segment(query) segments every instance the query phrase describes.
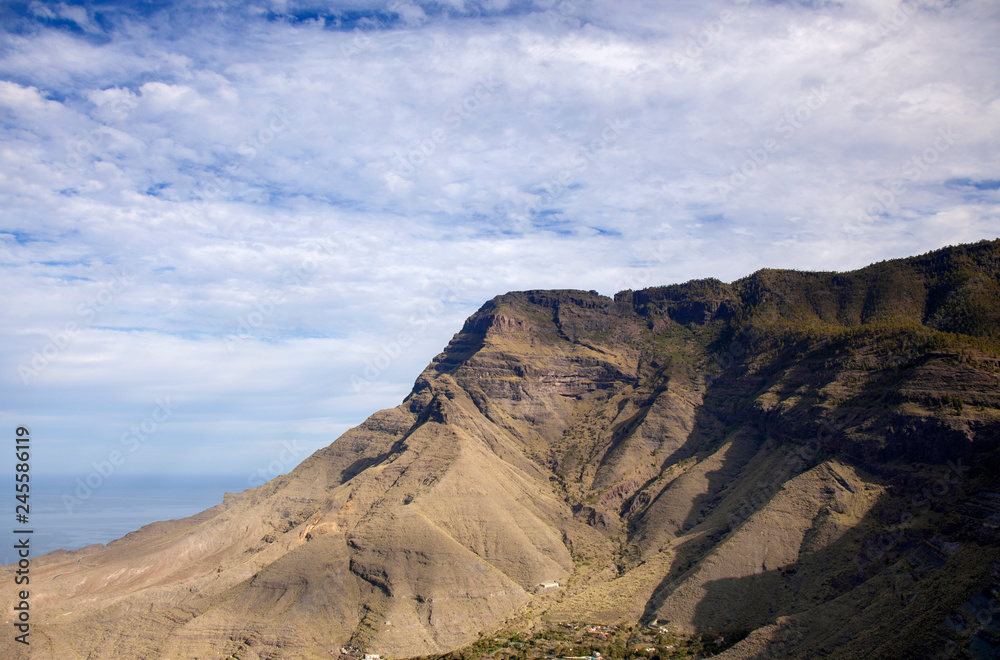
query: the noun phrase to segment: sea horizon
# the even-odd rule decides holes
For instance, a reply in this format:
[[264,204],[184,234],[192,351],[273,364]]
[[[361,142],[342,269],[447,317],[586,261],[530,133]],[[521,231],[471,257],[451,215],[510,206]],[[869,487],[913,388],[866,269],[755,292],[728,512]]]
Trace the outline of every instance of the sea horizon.
[[12,533],[14,529],[30,529],[31,556],[35,557],[57,550],[75,550],[94,544],[106,544],[154,522],[186,518],[221,503],[225,493],[236,493],[261,484],[258,480],[250,483],[246,474],[204,475],[144,474],[138,475],[115,475],[94,488],[89,487],[77,474],[54,474],[33,476],[31,489],[29,525],[11,526],[4,532],[8,538],[0,558],[5,566],[18,560],[15,544],[26,536]]

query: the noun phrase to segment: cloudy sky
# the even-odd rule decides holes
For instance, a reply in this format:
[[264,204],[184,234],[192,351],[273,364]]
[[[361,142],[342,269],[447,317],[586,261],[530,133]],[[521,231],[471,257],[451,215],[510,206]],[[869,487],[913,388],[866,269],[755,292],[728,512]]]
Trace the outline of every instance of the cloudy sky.
[[243,0],[7,2],[0,5],[0,272],[5,311],[0,320],[0,417],[7,432],[26,423],[35,437],[34,471],[83,477],[115,456],[115,474],[254,474],[285,470],[376,410],[398,404],[425,365],[483,302],[505,291],[533,288],[595,289],[603,293],[711,276],[730,281],[764,267],[839,270],[1000,235],[1000,79],[1000,4],[993,0],[758,0],[665,2],[649,0],[371,0]]

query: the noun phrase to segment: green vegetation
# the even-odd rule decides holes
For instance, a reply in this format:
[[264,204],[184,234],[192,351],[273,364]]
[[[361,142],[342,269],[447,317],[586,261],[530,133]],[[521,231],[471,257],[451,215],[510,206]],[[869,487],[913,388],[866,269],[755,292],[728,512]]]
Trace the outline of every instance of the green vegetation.
[[482,658],[504,658],[514,660],[533,660],[543,658],[605,658],[609,660],[628,660],[632,659],[667,660],[710,657],[722,652],[743,639],[749,631],[730,631],[723,633],[684,634],[670,631],[669,626],[611,625],[597,625],[582,623],[549,624],[545,629],[530,635],[502,633],[484,637],[468,647],[443,655],[427,656],[427,660],[478,660]]
[[738,328],[750,323],[766,327],[783,327],[800,331],[812,330],[829,332],[838,327],[876,326],[896,328],[921,327],[967,336],[1000,340],[1000,240],[940,250],[910,259],[881,262],[850,273],[810,273],[793,271],[763,270],[733,283],[738,309],[733,317]]

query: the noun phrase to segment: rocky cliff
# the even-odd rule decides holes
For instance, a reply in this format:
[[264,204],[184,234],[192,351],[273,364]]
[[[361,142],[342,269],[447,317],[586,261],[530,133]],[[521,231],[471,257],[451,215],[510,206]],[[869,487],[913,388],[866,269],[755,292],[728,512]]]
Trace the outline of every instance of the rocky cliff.
[[[450,653],[480,657],[477,640],[516,633],[535,641],[562,624],[650,625],[661,632],[650,653],[671,657],[662,634],[716,636],[722,657],[997,657],[1000,629],[1000,241],[956,247],[842,274],[764,270],[730,284],[709,280],[605,296],[583,291],[527,291],[499,296],[484,305],[417,379],[410,395],[397,407],[377,413],[287,474],[189,519],[152,524],[109,544],[39,557],[32,565],[34,658],[327,658],[359,650],[395,657]],[[501,656],[535,657],[545,645],[531,643],[500,650]],[[8,634],[0,642],[4,658],[20,652]]]

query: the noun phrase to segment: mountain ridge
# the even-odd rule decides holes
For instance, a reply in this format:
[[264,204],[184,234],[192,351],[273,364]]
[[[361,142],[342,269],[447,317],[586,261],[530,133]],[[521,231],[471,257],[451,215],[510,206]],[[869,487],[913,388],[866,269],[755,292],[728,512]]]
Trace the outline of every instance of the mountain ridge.
[[[1000,461],[1000,240],[951,247],[842,274],[764,269],[728,284],[711,279],[606,295],[574,290],[510,292],[487,301],[421,373],[401,405],[374,414],[286,474],[189,519],[152,524],[106,545],[36,558],[39,657],[331,657],[350,647],[397,657],[476,652],[474,644],[499,630],[535,636],[574,622],[635,625],[668,620],[674,633],[729,636],[723,657],[871,657],[910,657],[925,644],[954,647],[952,658],[994,638],[996,624],[948,625],[978,593],[992,608],[1000,583],[1000,546],[990,507]],[[511,646],[502,653],[528,658],[526,647]],[[539,584],[555,582],[560,588],[537,594]],[[889,630],[910,631],[903,639],[885,638]]]

